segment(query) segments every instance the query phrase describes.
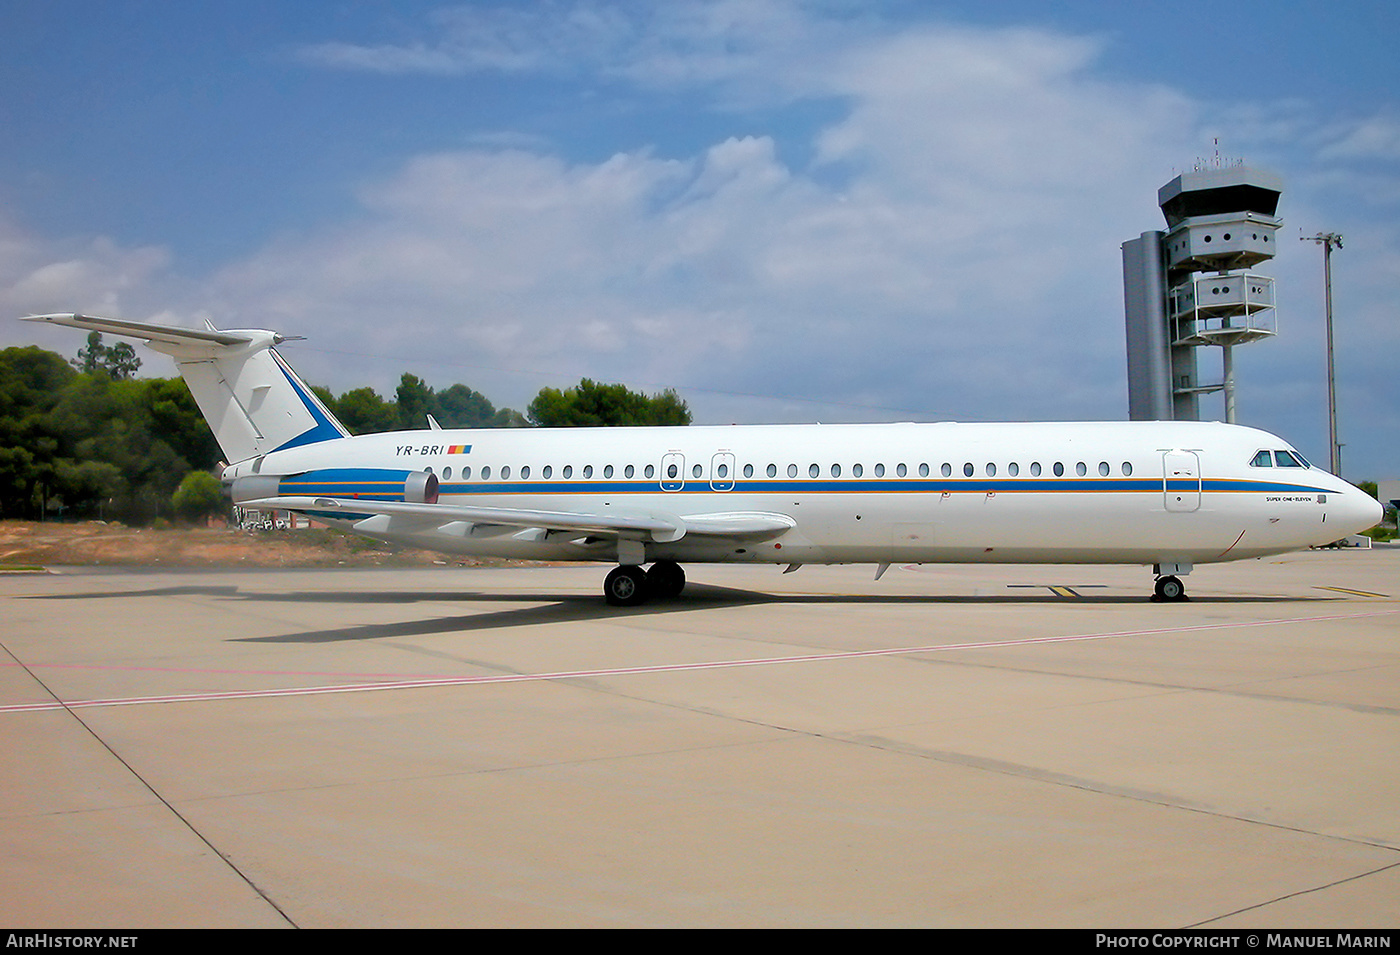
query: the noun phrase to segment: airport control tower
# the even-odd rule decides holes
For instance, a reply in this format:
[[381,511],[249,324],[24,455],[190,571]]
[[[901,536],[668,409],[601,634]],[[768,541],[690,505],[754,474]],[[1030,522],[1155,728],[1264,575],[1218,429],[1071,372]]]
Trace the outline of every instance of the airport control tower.
[[[1281,220],[1275,216],[1282,180],[1272,173],[1240,166],[1201,168],[1178,176],[1159,190],[1157,199],[1167,222],[1167,231],[1146,232],[1122,245],[1128,361],[1129,411],[1130,420],[1199,420],[1199,398],[1204,393],[1224,391],[1226,421],[1234,422],[1233,347],[1275,335],[1274,279],[1248,270],[1273,256]],[[1221,347],[1222,369],[1219,381],[1201,382],[1197,350],[1204,346]]]

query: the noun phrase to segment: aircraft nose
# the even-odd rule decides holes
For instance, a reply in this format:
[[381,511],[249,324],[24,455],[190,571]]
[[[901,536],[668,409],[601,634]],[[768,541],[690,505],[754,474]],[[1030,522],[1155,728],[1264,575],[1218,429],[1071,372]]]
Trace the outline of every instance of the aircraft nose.
[[1338,517],[1339,523],[1348,529],[1347,533],[1358,533],[1374,526],[1382,520],[1384,509],[1377,500],[1358,488],[1347,487],[1340,502]]

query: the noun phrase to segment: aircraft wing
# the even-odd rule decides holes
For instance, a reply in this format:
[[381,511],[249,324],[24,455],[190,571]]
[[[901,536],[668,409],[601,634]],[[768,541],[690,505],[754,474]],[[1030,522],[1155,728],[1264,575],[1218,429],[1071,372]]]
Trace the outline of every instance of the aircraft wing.
[[481,536],[518,529],[672,542],[689,535],[759,541],[777,536],[794,527],[796,522],[786,515],[763,512],[726,512],[682,516],[631,509],[613,509],[585,512],[447,504],[414,503],[314,496],[282,496],[241,502],[243,507],[263,509],[282,509],[347,520],[371,521],[363,529],[374,531],[414,531],[455,524],[460,532]]

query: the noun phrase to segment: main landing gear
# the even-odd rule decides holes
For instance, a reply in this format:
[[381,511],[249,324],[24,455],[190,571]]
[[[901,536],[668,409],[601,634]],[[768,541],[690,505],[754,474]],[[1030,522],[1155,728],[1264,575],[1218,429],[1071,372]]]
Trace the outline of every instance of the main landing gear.
[[621,565],[613,569],[607,576],[604,583],[604,595],[608,604],[615,606],[638,606],[651,597],[668,598],[679,596],[685,585],[685,576],[681,567],[672,560],[656,561],[647,572],[637,565]]

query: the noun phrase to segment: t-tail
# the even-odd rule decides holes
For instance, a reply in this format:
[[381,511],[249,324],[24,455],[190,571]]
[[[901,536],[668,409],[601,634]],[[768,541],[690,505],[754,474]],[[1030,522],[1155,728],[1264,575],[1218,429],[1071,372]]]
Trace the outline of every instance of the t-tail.
[[273,348],[287,338],[271,331],[250,329],[201,330],[114,319],[99,318],[70,313],[33,316],[26,319],[145,340],[152,349],[172,356],[229,464],[283,449],[346,437],[350,435]]

